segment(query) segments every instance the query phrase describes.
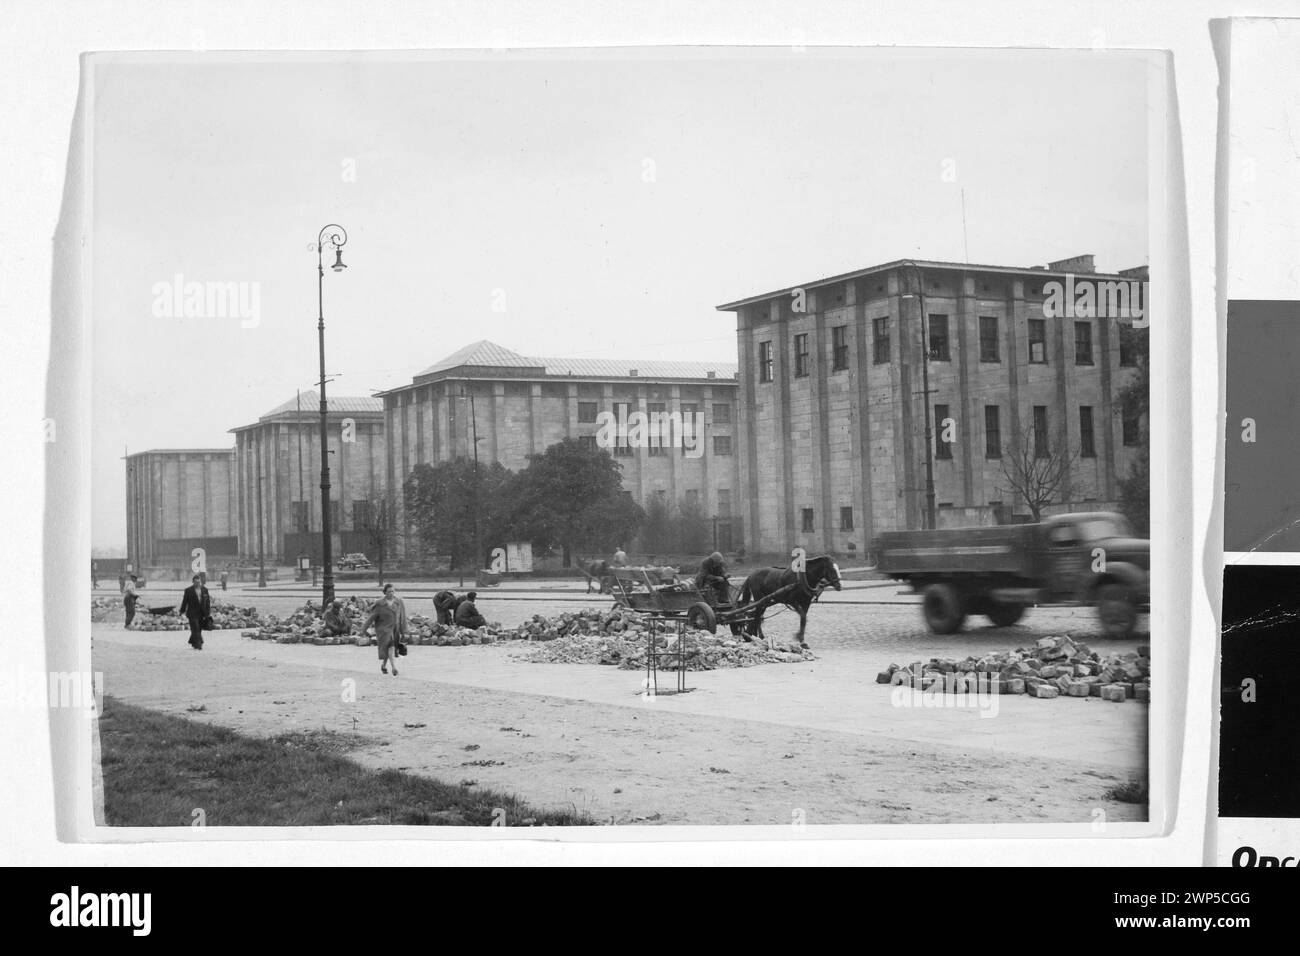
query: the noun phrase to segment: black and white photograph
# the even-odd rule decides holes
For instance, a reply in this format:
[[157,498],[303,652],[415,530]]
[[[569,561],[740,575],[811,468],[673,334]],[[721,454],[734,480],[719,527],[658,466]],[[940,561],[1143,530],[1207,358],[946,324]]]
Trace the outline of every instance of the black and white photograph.
[[88,642],[96,708],[89,769],[96,839],[177,827],[441,827],[652,832],[679,827],[967,827],[1108,837],[1160,822],[1151,699],[1163,650],[1152,586],[1151,261],[1164,218],[1154,142],[1166,134],[1161,58],[1143,51],[804,48],[799,46],[328,54],[94,54],[83,61],[84,285],[89,432]]

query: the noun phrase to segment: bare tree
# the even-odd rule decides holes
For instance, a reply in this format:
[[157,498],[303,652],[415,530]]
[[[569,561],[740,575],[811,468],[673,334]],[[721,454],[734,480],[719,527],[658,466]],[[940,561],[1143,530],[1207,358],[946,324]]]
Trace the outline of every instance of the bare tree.
[[355,527],[364,534],[368,552],[375,555],[375,564],[378,580],[383,582],[385,564],[395,553],[401,535],[396,518],[396,510],[394,504],[386,494],[370,500],[361,521]]
[[1034,522],[1042,521],[1042,510],[1056,498],[1073,464],[1080,456],[1080,449],[1070,450],[1066,431],[1062,429],[1050,435],[1037,433],[1031,424],[1022,429],[1012,447],[1003,451],[1000,468],[1008,487],[1001,489],[1003,494],[1010,493],[1022,499],[1030,511]]

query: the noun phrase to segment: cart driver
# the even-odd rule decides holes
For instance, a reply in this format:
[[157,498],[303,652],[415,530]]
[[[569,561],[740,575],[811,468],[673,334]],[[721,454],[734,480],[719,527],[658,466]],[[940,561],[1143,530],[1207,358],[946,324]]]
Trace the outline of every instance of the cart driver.
[[696,587],[703,591],[710,592],[715,596],[716,604],[726,604],[730,602],[730,590],[727,578],[727,570],[720,552],[715,551],[701,562],[700,569],[695,578]]

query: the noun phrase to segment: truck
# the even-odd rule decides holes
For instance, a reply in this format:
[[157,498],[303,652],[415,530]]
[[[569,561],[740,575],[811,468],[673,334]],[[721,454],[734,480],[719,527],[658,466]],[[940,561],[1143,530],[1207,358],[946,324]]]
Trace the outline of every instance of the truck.
[[937,530],[885,532],[872,543],[879,572],[910,585],[921,596],[922,613],[931,632],[943,635],[959,632],[969,614],[984,615],[998,628],[1016,624],[1029,606],[1050,605],[1094,606],[1107,636],[1124,638],[1133,632],[1140,611],[1149,609],[1149,541],[1134,536],[1124,516],[1109,511],[1054,515],[1034,523]]

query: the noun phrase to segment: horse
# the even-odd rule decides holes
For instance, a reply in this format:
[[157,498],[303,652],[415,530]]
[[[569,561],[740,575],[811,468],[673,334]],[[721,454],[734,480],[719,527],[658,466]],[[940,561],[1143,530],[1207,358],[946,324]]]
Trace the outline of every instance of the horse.
[[592,589],[592,583],[596,582],[599,587],[599,593],[612,593],[613,587],[613,575],[611,567],[607,561],[601,560],[578,558],[577,565],[587,578],[587,589],[586,593],[590,594]]
[[[838,566],[830,556],[824,555],[806,559],[805,571],[801,574],[787,568],[776,567],[756,570],[747,577],[742,588],[739,601],[742,605],[776,595],[779,590],[786,589],[771,602],[785,605],[798,612],[800,621],[798,635],[800,646],[804,649],[808,646],[804,640],[807,611],[827,585],[838,591],[842,589]],[[769,649],[774,649],[775,641],[766,637],[762,631],[762,618],[769,604],[763,604],[756,611],[751,635],[767,642]]]

